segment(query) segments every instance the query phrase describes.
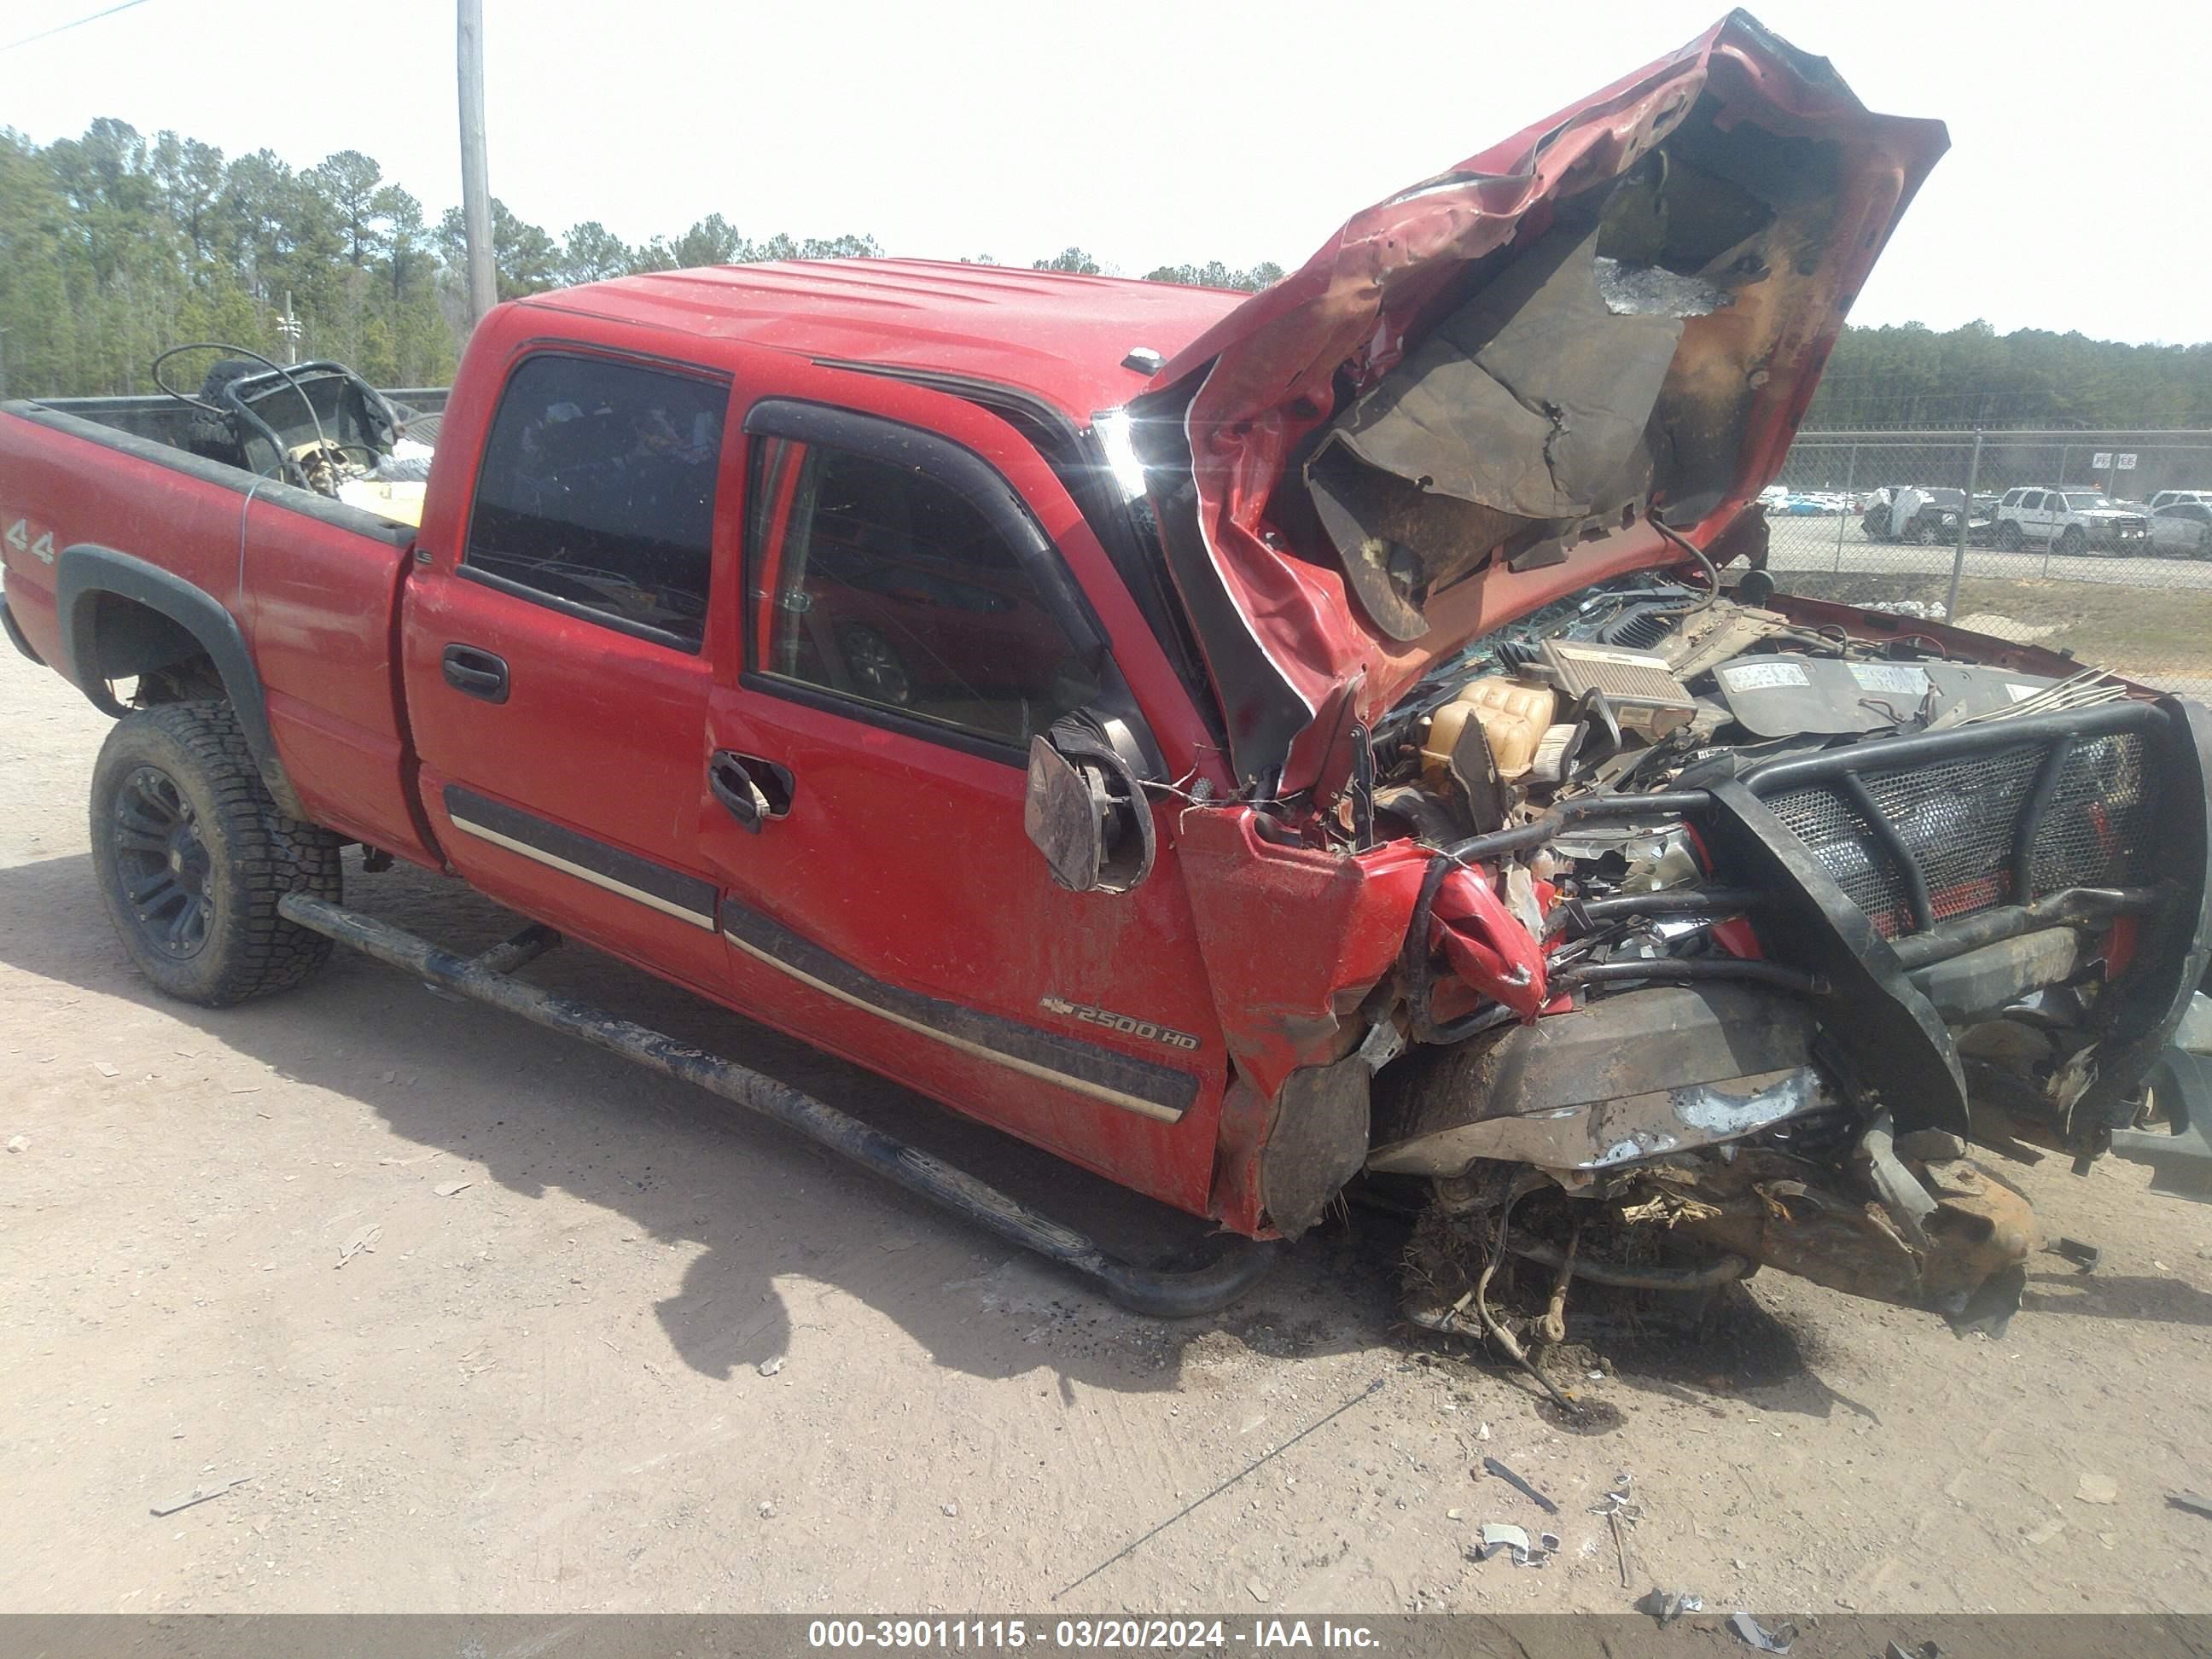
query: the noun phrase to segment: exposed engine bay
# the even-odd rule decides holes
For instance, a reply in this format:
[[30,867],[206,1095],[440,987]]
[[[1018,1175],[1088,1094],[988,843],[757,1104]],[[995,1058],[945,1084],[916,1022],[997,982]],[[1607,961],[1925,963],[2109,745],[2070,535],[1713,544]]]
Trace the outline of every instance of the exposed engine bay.
[[2051,1147],[2087,1166],[2142,1109],[2141,1042],[2172,1010],[2131,1005],[2130,965],[2191,943],[2158,936],[2161,859],[2188,871],[2204,851],[2161,836],[2160,804],[2203,788],[2185,720],[2097,671],[2035,674],[1980,661],[1904,620],[1881,634],[1809,619],[1759,570],[1724,592],[1709,566],[1601,582],[1474,642],[1433,669],[1378,724],[1329,826],[1345,846],[1409,838],[1446,852],[1432,864],[1402,974],[1409,1052],[1376,1075],[1369,1175],[1427,1182],[1407,1305],[1416,1322],[1470,1334],[1501,1332],[1482,1289],[1503,1263],[1548,1285],[1549,1340],[1572,1280],[1650,1291],[1705,1290],[1769,1265],[1844,1291],[2001,1325],[2018,1300],[2039,1231],[2027,1201],[1970,1146],[2031,1161]]
[[[1759,603],[1772,593],[1772,580],[1757,571],[1733,592],[1663,574],[1638,573],[1575,594],[1471,645],[1432,671],[1377,726],[1371,737],[1374,811],[1415,835],[1448,839],[1492,831],[1584,790],[1663,789],[1720,760],[1735,764],[1819,750],[1841,737],[1934,732],[1974,722],[2120,702],[2127,689],[2093,669],[2063,680],[1961,660],[1925,634],[1856,640],[1842,628],[1805,625]],[[1577,839],[1532,867],[1540,879],[1567,872],[1559,859],[1637,848],[1650,864],[1649,833],[1626,830]],[[1666,884],[1627,877],[1618,878],[1633,890]]]

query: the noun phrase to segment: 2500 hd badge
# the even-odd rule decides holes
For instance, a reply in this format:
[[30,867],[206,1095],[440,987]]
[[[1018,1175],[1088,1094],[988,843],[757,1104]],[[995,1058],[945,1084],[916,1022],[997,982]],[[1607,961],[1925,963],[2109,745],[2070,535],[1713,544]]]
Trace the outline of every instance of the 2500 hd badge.
[[1039,1006],[1048,1012],[1182,1050],[1194,1051],[1200,1048],[1200,1040],[1194,1035],[1090,1005],[1073,1002],[1048,993],[1041,998]]

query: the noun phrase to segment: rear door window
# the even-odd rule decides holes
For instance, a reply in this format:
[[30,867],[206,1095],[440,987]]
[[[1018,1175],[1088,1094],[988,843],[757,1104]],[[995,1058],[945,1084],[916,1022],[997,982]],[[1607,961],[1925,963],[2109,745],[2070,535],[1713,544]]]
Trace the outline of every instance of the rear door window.
[[915,724],[952,738],[1015,749],[1098,694],[1096,650],[1078,640],[1061,603],[1044,589],[1035,556],[1024,556],[977,502],[927,466],[787,438],[759,441],[754,461],[748,583],[756,617],[754,668],[775,683],[831,696],[858,712]]
[[486,445],[460,574],[601,623],[693,653],[701,648],[707,611],[717,473],[728,391],[725,381],[612,359],[546,354],[526,360],[510,377]]

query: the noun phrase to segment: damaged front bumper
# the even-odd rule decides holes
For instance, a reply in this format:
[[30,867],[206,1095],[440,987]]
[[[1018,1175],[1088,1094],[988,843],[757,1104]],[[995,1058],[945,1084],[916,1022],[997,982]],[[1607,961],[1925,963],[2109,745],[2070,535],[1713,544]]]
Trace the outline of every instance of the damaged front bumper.
[[[2084,1169],[2139,1112],[2144,1080],[2167,1052],[2212,954],[2212,836],[2207,821],[2212,718],[2195,704],[2135,700],[1817,750],[1652,796],[1589,794],[1558,803],[1546,817],[1449,848],[1439,868],[1528,854],[1581,823],[1676,818],[1695,831],[1713,872],[1713,910],[1747,918],[1759,955],[1631,960],[1592,980],[1581,1006],[1525,1024],[1437,1019],[1425,885],[1404,957],[1414,1032],[1437,1046],[1376,1083],[1370,1170],[1464,1185],[1500,1163],[1544,1170],[1565,1194],[1605,1199],[1610,1215],[1663,1220],[1674,1239],[1745,1256],[1850,1292],[1956,1312],[1977,1288],[2014,1272],[2037,1237],[2025,1199],[1963,1158],[1966,1144],[2032,1140],[2071,1152]],[[1694,892],[1665,898],[1677,915],[1695,909]]]
[[[1824,1104],[1828,1092],[1809,1062],[1816,1029],[1809,1005],[1761,988],[1723,984],[1666,987],[1602,999],[1581,1012],[1509,1028],[1452,1052],[1450,1080],[1382,1094],[1368,1169],[1377,1173],[1456,1176],[1479,1159],[1522,1163],[1549,1170],[1587,1173],[1734,1139]],[[1497,1109],[1467,1116],[1473,1103]]]

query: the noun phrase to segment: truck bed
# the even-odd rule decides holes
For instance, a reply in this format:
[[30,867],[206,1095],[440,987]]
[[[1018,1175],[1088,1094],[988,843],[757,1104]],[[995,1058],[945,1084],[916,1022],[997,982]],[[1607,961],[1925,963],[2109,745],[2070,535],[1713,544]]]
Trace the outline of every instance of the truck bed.
[[[438,862],[414,804],[394,639],[398,596],[416,532],[410,526],[183,449],[185,410],[163,399],[93,398],[0,404],[0,556],[10,635],[112,714],[129,702],[131,681],[205,655],[233,697],[273,795],[296,815],[422,863]],[[166,595],[167,617],[148,603]],[[192,615],[189,630],[169,618]]]
[[[35,401],[40,407],[65,414],[173,448],[184,448],[191,409],[163,393],[40,399]],[[439,414],[445,409],[450,387],[381,388],[384,396],[422,414]]]

